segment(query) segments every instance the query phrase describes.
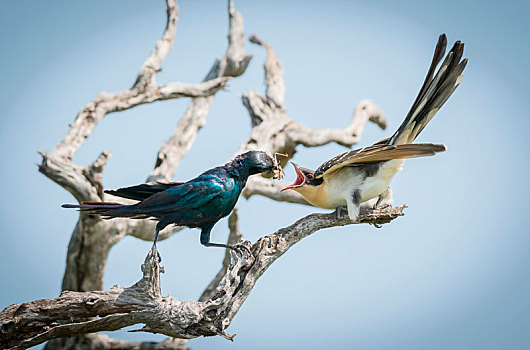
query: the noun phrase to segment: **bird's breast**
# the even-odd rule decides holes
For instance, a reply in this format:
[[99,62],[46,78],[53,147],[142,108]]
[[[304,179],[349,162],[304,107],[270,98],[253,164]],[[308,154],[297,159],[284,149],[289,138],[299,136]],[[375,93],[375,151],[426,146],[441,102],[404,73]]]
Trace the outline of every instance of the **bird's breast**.
[[386,190],[395,174],[402,169],[404,161],[403,159],[396,159],[380,163],[380,166],[376,172],[371,176],[367,176],[362,182],[358,188],[359,188],[361,195],[361,202],[369,200],[378,196]]
[[357,167],[344,167],[334,172],[327,176],[324,176],[324,186],[329,198],[329,208],[334,208],[346,205],[346,198],[351,198],[353,191],[361,185],[364,177],[363,172]]
[[[386,190],[395,174],[402,169],[402,165],[405,160],[399,159],[389,161],[378,163],[370,163],[363,165],[352,167],[344,167],[324,177],[324,186],[327,198],[324,204],[327,206],[317,205],[323,208],[334,208],[346,205],[346,198],[351,198],[355,190],[359,190],[361,197],[361,203],[376,197]],[[326,196],[321,196],[321,198],[325,198]]]

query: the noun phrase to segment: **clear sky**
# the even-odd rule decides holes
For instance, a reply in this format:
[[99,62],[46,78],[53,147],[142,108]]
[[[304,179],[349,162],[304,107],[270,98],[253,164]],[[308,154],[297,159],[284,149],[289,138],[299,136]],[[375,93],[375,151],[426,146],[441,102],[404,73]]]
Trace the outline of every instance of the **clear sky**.
[[[316,128],[345,127],[358,100],[370,98],[385,110],[389,126],[384,132],[369,124],[360,147],[389,136],[402,120],[421,85],[439,33],[446,32],[450,43],[462,39],[469,62],[463,83],[417,141],[447,144],[448,151],[435,157],[410,160],[392,182],[396,204],[407,203],[406,215],[379,229],[364,224],[321,231],[299,243],[265,273],[227,331],[238,334],[233,343],[219,337],[190,340],[193,349],[347,348],[372,349],[521,349],[530,347],[530,234],[527,221],[529,155],[528,58],[530,54],[529,2],[505,1],[236,1],[236,7],[244,15],[246,34],[256,33],[274,46],[285,72],[288,117]],[[165,12],[163,1],[50,1],[0,2],[0,103],[2,107],[0,137],[2,195],[0,199],[1,242],[0,247],[0,306],[59,295],[69,238],[78,215],[59,206],[74,200],[70,194],[37,172],[38,151],[50,151],[64,135],[79,109],[102,91],[120,91],[132,86],[138,69],[164,28]],[[114,151],[103,176],[106,189],[142,183],[154,164],[156,152],[174,128],[188,102],[184,99],[147,105],[105,117],[75,157],[77,164],[88,164],[103,150]],[[249,89],[263,91],[264,49],[248,44],[246,51],[255,55],[245,75],[230,82],[230,91],[218,93],[195,145],[179,166],[175,179],[185,180],[226,161],[247,137],[251,123],[238,95]],[[176,42],[159,75],[159,84],[172,81],[197,82],[203,78],[214,59],[225,54],[227,17],[225,1],[182,1]],[[162,277],[162,292],[184,300],[197,298],[219,268],[223,250],[201,247],[197,230],[185,230],[158,245],[167,271]],[[238,202],[244,237],[253,241],[312,212],[325,210],[255,198]],[[140,266],[151,244],[128,236],[111,250],[104,286],[131,285],[140,278]],[[345,149],[332,145],[316,149],[298,148],[296,163],[313,168]],[[112,334],[123,339],[164,339],[160,335],[120,332]],[[225,219],[215,227],[212,236],[215,241],[226,240],[227,228]],[[287,182],[295,178],[291,168],[287,168]]]

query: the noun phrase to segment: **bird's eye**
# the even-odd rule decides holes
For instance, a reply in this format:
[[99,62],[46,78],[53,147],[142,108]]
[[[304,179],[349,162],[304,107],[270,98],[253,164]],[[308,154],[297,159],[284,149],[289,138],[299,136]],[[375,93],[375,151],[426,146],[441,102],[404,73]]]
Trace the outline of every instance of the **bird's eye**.
[[307,180],[313,180],[314,179],[314,175],[310,173],[306,175]]

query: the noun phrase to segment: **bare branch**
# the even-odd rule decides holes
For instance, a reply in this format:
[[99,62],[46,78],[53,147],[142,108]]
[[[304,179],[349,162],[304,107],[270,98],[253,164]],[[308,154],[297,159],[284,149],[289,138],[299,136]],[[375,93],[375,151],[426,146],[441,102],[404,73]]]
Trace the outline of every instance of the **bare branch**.
[[[21,348],[35,345],[47,340],[66,336],[81,335],[92,342],[100,341],[110,348],[112,342],[96,336],[90,337],[82,334],[106,330],[113,330],[139,323],[146,324],[140,331],[166,334],[171,337],[192,338],[203,336],[221,335],[231,340],[233,336],[224,332],[259,278],[270,265],[300,239],[322,228],[352,224],[347,218],[337,219],[334,214],[314,214],[304,218],[272,235],[261,238],[254,245],[244,242],[252,251],[252,255],[237,254],[227,251],[220,271],[207,287],[198,302],[193,301],[181,302],[171,297],[161,298],[159,276],[161,271],[156,258],[156,247],[151,250],[142,266],[143,278],[134,286],[124,289],[118,286],[103,292],[65,292],[58,298],[11,306],[0,314],[0,345]],[[191,101],[172,136],[161,146],[155,166],[147,181],[172,178],[183,156],[189,151],[206,119],[214,94],[225,87],[227,81],[244,73],[252,57],[244,52],[243,16],[235,10],[232,0],[228,0],[229,22],[228,47],[224,57],[214,63],[203,82],[198,84],[169,83],[163,86],[157,86],[156,75],[174,40],[178,11],[175,0],[167,0],[167,25],[162,37],[142,66],[132,89],[118,93],[102,93],[80,111],[65,138],[49,153],[44,153],[40,171],[54,181],[71,192],[79,200],[97,201],[103,199],[102,170],[111,153],[104,151],[92,165],[85,167],[76,166],[71,159],[101,119],[107,114],[132,108],[141,104],[182,97],[192,97]],[[288,154],[288,159],[294,155],[299,144],[312,147],[334,142],[348,147],[358,142],[367,121],[375,122],[382,128],[386,126],[384,115],[376,105],[364,100],[357,106],[350,124],[344,129],[315,130],[287,118],[284,104],[285,86],[282,67],[271,46],[254,35],[250,41],[266,48],[268,52],[265,68],[266,97],[250,90],[241,97],[251,116],[252,134],[237,153],[257,149]],[[154,223],[146,220],[130,221],[123,218],[105,222],[91,215],[81,214],[69,246],[63,290],[87,291],[101,289],[108,252],[125,234],[148,240],[153,240]],[[279,201],[308,204],[301,196],[293,192],[279,192],[281,185],[259,177],[252,177],[243,194],[247,198],[255,194],[260,194]],[[380,211],[363,212],[356,223],[365,222],[378,224],[387,222],[402,214],[403,207]],[[230,217],[230,243],[240,238],[236,211]],[[181,228],[163,229],[159,239],[165,239]],[[172,342],[168,348],[184,347],[186,342]],[[13,339],[23,339],[22,344],[14,343]],[[114,346],[135,346],[129,343]]]
[[277,57],[271,45],[270,45],[262,40],[255,34],[249,37],[249,41],[266,48],[268,53],[266,61],[264,66],[265,72],[266,96],[268,100],[273,102],[278,108],[284,109],[284,105],[285,85],[284,81],[283,70]]
[[[170,180],[174,175],[178,165],[183,157],[188,152],[196,138],[198,132],[206,123],[206,117],[213,99],[213,95],[206,97],[197,97],[192,99],[182,118],[179,122],[176,129],[168,141],[164,142],[158,154],[155,168],[148,177],[147,181],[164,180]],[[239,76],[244,73],[252,57],[251,55],[245,57],[244,50],[244,32],[242,15],[234,9],[233,1],[229,0],[229,31],[228,40],[229,44],[225,55],[221,61],[216,61],[211,68],[205,79],[206,82],[211,80],[222,79],[226,79]]]
[[[220,271],[216,275],[205,289],[199,299],[199,301],[205,301],[211,298],[215,293],[217,287],[222,279],[226,274],[229,265],[231,260],[231,251],[227,249],[224,257]],[[228,220],[229,231],[230,231],[228,239],[227,244],[235,244],[242,240],[243,236],[239,229],[239,221],[237,213],[237,209],[234,209]]]
[[[221,335],[228,339],[233,339],[234,335],[229,335],[224,332],[252,290],[255,284],[268,267],[296,243],[315,232],[325,228],[362,223],[383,224],[403,215],[404,206],[394,208],[382,210],[362,211],[357,222],[352,222],[345,216],[338,218],[336,212],[328,214],[311,214],[299,220],[290,226],[279,230],[272,234],[261,238],[252,245],[248,241],[244,241],[253,254],[248,256],[244,249],[239,253],[230,252],[232,260],[214,292],[208,291],[207,300],[182,302],[170,297],[162,297],[160,290],[160,271],[156,247],[152,247],[142,266],[143,278],[134,285],[125,289],[117,285],[106,291],[80,292],[63,292],[59,298],[41,300],[9,306],[0,313],[0,348],[23,349],[55,338],[104,331],[112,331],[136,324],[145,324],[139,331],[165,334],[171,337],[188,339],[204,336]],[[237,233],[237,223],[234,215],[232,221],[232,232]]]
[[[65,137],[50,153],[42,153],[42,162],[38,169],[48,177],[73,194],[78,201],[101,201],[109,198],[103,195],[102,170],[111,153],[106,151],[90,166],[84,167],[74,164],[72,158],[101,119],[109,113],[126,110],[145,103],[183,97],[193,97],[190,106],[178,124],[174,135],[162,145],[154,171],[149,175],[148,180],[157,179],[171,180],[181,159],[191,147],[199,130],[206,123],[206,116],[214,94],[225,87],[227,81],[233,76],[241,75],[245,70],[252,56],[244,56],[242,16],[234,9],[233,4],[229,2],[230,29],[228,50],[225,57],[214,65],[204,82],[196,84],[187,84],[176,82],[157,87],[155,78],[174,41],[178,16],[178,8],[175,0],[166,0],[167,21],[165,30],[152,51],[141,67],[134,84],[129,90],[117,93],[102,93],[80,111]],[[63,282],[63,290],[91,290],[102,289],[103,275],[109,250],[127,234],[145,240],[152,240],[154,236],[154,222],[147,220],[132,221],[123,219],[103,221],[96,217],[82,214],[70,240],[66,271]],[[163,240],[183,228],[177,227],[168,227],[160,233],[159,239]]]
[[178,14],[178,8],[176,0],[166,0],[166,6],[167,20],[165,29],[162,37],[157,42],[154,49],[149,56],[144,62],[141,68],[133,88],[144,86],[156,86],[155,76],[161,69],[162,62],[167,56],[173,44],[176,33]]
[[355,108],[350,124],[345,129],[323,129],[315,130],[301,124],[295,123],[290,124],[286,131],[295,143],[308,147],[315,147],[334,142],[343,146],[349,147],[360,142],[362,133],[367,122],[371,121],[375,123],[383,129],[386,129],[386,120],[383,111],[371,101],[367,100],[362,100]]
[[[103,168],[103,164],[96,169],[90,167],[82,167],[75,164],[70,160],[59,157],[52,152],[48,153],[44,152],[40,152],[42,158],[42,162],[39,166],[39,171],[67,190],[79,201],[97,201],[103,199],[100,196],[100,188],[102,188],[101,175],[96,176],[95,172],[101,174]],[[111,152],[105,152],[101,154],[106,154],[106,158],[110,157]],[[92,174],[90,178],[88,174]]]
[[[279,158],[283,167],[293,157],[297,150],[297,146],[315,147],[334,142],[349,148],[359,142],[366,123],[370,121],[375,123],[382,128],[386,128],[386,120],[383,112],[379,107],[369,100],[362,100],[355,109],[350,123],[343,129],[313,129],[288,118],[283,104],[285,91],[285,87],[282,68],[272,46],[254,34],[248,39],[253,43],[257,44],[266,48],[268,53],[264,68],[265,72],[266,96],[264,97],[254,91],[249,91],[243,94],[242,103],[247,109],[251,118],[252,130],[249,139],[242,144],[237,154],[250,150],[265,150],[271,154],[278,153],[288,154],[288,158]],[[251,177],[248,182],[242,194],[246,199],[254,195],[262,195],[277,201],[282,201],[310,205],[301,195],[292,191],[286,192],[280,192],[282,185],[265,180],[259,177]]]
[[67,159],[71,159],[73,155],[81,146],[86,139],[103,116],[111,112],[128,109],[144,102],[139,102],[146,99],[148,95],[154,94],[156,89],[155,74],[162,69],[160,65],[167,55],[173,43],[176,32],[176,25],[178,18],[178,8],[175,0],[166,0],[167,18],[166,27],[161,39],[159,39],[150,55],[142,65],[133,87],[125,92],[112,94],[103,93],[94,100],[85,106],[79,113],[66,136],[55,148],[52,152],[56,155]]
[[245,71],[253,55],[245,55],[244,44],[244,33],[243,16],[235,8],[233,0],[228,0],[229,24],[229,28],[228,41],[229,43],[226,54],[220,65],[220,70],[217,76],[227,76],[236,77],[242,75]]
[[160,87],[152,86],[146,86],[143,91],[136,88],[122,92],[109,94],[107,93],[102,93],[95,99],[89,103],[80,111],[65,137],[52,151],[53,154],[66,159],[71,159],[75,153],[81,146],[104,116],[110,113],[127,110],[139,105],[158,101],[186,97],[200,97],[209,96],[224,88],[228,79],[227,77],[222,77],[196,84],[170,83]]

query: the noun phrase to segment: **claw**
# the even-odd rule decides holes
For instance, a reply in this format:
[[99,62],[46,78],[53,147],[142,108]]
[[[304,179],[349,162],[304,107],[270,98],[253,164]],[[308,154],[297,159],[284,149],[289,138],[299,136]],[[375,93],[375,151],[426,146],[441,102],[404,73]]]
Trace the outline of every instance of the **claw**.
[[336,215],[337,219],[340,219],[342,215],[342,213],[341,215],[342,210],[347,210],[347,208],[343,206],[341,206],[336,208]]
[[[382,193],[378,196],[378,199],[374,205],[372,209],[384,209],[392,206],[393,201],[392,198],[392,190],[388,186],[387,189]],[[380,207],[379,206],[383,201],[387,201],[387,202],[384,206]]]
[[383,210],[389,208],[390,208],[393,206],[389,204],[386,204],[380,207],[378,205],[374,205],[372,208],[372,210]]
[[153,243],[153,247],[156,251],[158,259],[158,260],[159,265],[162,260],[161,256],[157,249],[156,250],[157,245],[156,247],[156,243],[157,242]]
[[242,250],[241,248],[242,248],[247,251],[249,256],[253,254],[252,253],[250,249],[245,245],[240,243],[236,243],[238,244],[229,245],[228,247],[231,249],[237,251],[235,252]]

